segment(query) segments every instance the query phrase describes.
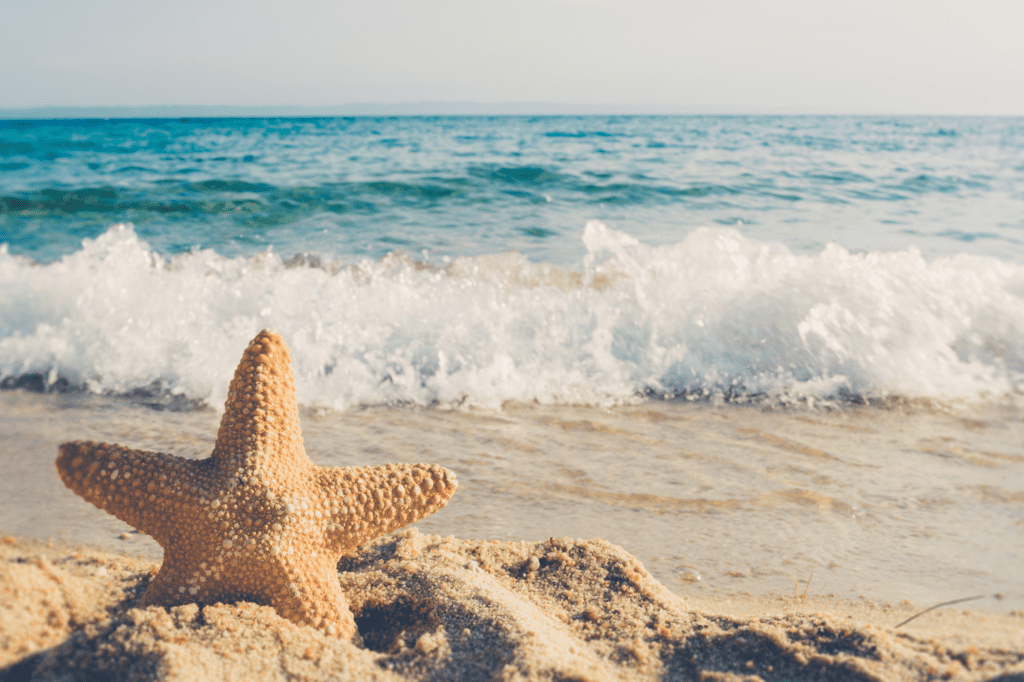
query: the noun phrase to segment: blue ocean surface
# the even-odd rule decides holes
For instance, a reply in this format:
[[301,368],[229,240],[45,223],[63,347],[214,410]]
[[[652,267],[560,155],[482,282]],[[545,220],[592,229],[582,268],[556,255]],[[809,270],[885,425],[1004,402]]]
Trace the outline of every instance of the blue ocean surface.
[[96,238],[113,223],[132,222],[140,238],[167,258],[199,246],[226,256],[249,256],[270,246],[284,256],[304,251],[333,259],[378,258],[397,248],[416,256],[470,256],[514,250],[535,261],[576,268],[585,252],[579,237],[585,222],[595,218],[652,246],[677,242],[698,226],[731,226],[750,239],[783,244],[795,253],[816,253],[832,241],[852,251],[900,250],[914,244],[927,257],[965,253],[1024,261],[1024,120],[1013,118],[673,117],[565,117],[0,121],[0,229],[10,251],[46,264],[80,249],[82,238]]

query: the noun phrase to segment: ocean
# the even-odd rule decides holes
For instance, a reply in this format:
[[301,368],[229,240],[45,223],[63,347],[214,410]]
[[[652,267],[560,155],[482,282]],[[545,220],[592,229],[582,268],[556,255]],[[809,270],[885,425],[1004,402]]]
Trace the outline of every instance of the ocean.
[[1018,118],[700,117],[522,117],[0,121],[0,463],[0,532],[116,547],[120,551],[159,554],[157,546],[64,490],[52,468],[58,442],[85,437],[200,458],[211,450],[229,379],[248,340],[264,327],[278,330],[291,348],[307,450],[315,463],[333,466],[431,461],[457,471],[461,488],[445,510],[417,525],[425,532],[502,540],[599,537],[623,545],[674,592],[792,594],[794,578],[816,594],[926,604],[978,594],[1004,594],[971,608],[1024,608],[1024,123]]

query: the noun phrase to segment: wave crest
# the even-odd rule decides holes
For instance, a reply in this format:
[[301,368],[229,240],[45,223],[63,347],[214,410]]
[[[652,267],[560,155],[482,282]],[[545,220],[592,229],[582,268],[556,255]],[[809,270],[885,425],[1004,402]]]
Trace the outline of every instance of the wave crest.
[[300,403],[337,409],[383,403],[498,406],[506,401],[611,404],[648,397],[807,400],[865,400],[890,397],[942,399],[996,397],[1024,390],[1024,267],[992,258],[962,255],[927,262],[917,250],[855,254],[833,244],[814,256],[793,255],[783,247],[749,239],[730,229],[701,228],[674,245],[650,246],[592,220],[582,234],[588,252],[578,272],[531,261],[518,252],[459,258],[442,269],[397,253],[355,264],[325,263],[310,254],[283,259],[271,251],[249,258],[226,258],[209,249],[165,259],[139,240],[130,224],[117,225],[60,261],[42,266],[0,250],[0,377],[8,386],[31,374],[47,386],[67,384],[115,394],[154,389],[219,408],[241,349],[262,327],[277,329],[291,346]]

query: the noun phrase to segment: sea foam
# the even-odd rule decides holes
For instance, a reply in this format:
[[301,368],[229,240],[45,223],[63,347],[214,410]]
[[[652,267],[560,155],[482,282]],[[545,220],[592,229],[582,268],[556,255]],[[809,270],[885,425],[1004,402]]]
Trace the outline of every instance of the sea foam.
[[283,258],[271,251],[252,257],[226,258],[209,249],[166,258],[142,243],[130,224],[117,225],[58,262],[42,266],[0,248],[0,376],[9,386],[22,376],[40,375],[44,384],[82,386],[96,392],[158,391],[219,406],[243,347],[261,328],[277,329],[291,348],[300,403],[337,409],[386,403],[498,406],[507,401],[606,405],[652,398],[762,399],[803,402],[896,397],[977,400],[1024,392],[1024,266],[986,257],[962,255],[928,261],[916,250],[854,254],[833,243],[814,256],[794,255],[783,247],[751,240],[728,228],[701,228],[674,245],[650,246],[592,220],[582,233],[587,255],[577,271],[531,262],[518,252],[459,258],[440,268],[398,253],[353,264],[323,264],[309,257]]

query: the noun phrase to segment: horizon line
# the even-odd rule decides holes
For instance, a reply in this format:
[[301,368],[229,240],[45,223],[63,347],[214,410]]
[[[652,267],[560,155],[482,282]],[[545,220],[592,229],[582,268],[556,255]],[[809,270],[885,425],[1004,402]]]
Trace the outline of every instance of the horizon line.
[[963,118],[995,117],[1018,118],[1023,114],[851,112],[833,112],[806,110],[746,110],[727,107],[691,109],[672,105],[571,104],[552,102],[513,101],[488,103],[465,101],[422,101],[394,103],[357,103],[330,105],[83,105],[0,108],[0,120],[23,119],[54,120],[103,119],[238,118],[265,118],[392,117],[525,116],[772,116],[934,117]]

